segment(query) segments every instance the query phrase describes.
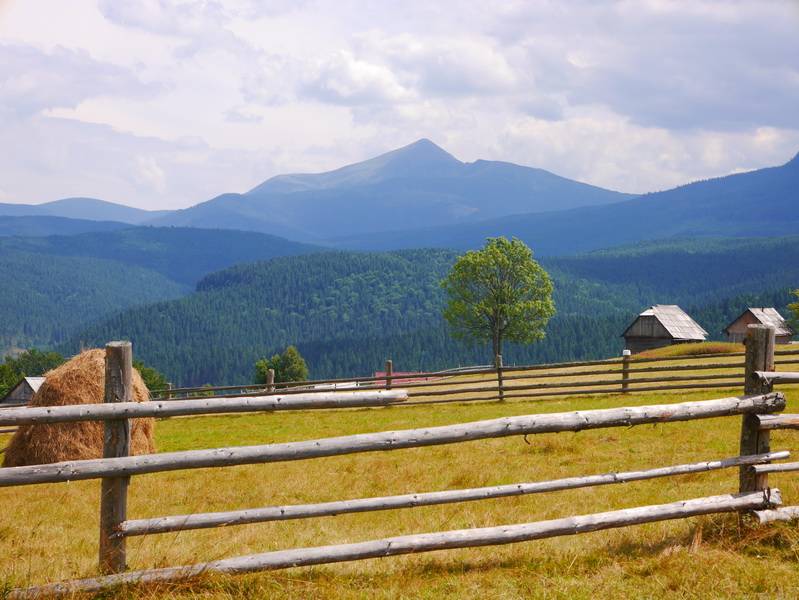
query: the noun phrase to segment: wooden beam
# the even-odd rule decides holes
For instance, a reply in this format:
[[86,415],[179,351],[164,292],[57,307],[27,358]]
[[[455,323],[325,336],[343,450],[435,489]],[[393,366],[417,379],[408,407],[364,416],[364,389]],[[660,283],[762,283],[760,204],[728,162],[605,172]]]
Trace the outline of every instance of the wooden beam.
[[758,518],[760,524],[764,524],[777,521],[789,521],[799,519],[799,506],[789,506],[772,509],[768,509],[759,511],[754,511],[754,515]]
[[759,426],[760,430],[789,429],[799,429],[799,414],[786,414],[772,415],[758,415]]
[[790,462],[792,463],[772,464],[768,464],[756,465],[749,467],[758,475],[770,473],[799,471],[799,462]]
[[781,383],[799,383],[799,372],[794,372],[762,371],[757,371],[756,374],[761,380],[770,384],[771,385]]
[[364,452],[385,451],[520,435],[586,430],[611,427],[627,427],[644,424],[675,422],[783,410],[786,398],[778,392],[764,395],[726,398],[694,402],[518,416],[436,427],[362,434],[295,442],[186,451],[108,459],[93,459],[0,469],[0,487],[70,481],[112,476],[127,476],[166,471],[300,460]]
[[404,390],[383,391],[383,390],[352,392],[319,392],[288,396],[274,395],[257,397],[253,396],[140,402],[123,402],[111,404],[93,404],[11,409],[0,412],[0,425],[15,425],[104,420],[126,418],[162,417],[250,412],[383,406],[404,401],[409,397]]
[[789,457],[790,452],[782,451],[761,455],[730,458],[644,470],[575,477],[532,483],[521,483],[475,488],[336,501],[312,504],[275,506],[237,511],[191,514],[127,521],[118,527],[118,535],[132,536],[286,520],[311,518],[356,513],[474,501],[628,482],[711,471],[743,465],[751,465]]
[[662,504],[529,523],[399,536],[362,542],[275,551],[184,566],[144,570],[96,578],[77,580],[11,591],[10,598],[16,599],[80,593],[95,593],[115,586],[186,580],[208,573],[236,574],[376,558],[449,549],[501,545],[590,532],[647,523],[735,511],[760,510],[780,504],[780,495],[777,489],[739,494],[728,494]]

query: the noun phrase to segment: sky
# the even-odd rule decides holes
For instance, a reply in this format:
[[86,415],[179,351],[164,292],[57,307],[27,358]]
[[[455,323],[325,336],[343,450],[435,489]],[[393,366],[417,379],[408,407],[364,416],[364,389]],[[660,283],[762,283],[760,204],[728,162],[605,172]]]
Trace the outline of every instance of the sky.
[[277,173],[324,171],[368,158],[426,137],[463,160],[503,160],[546,169],[563,176],[624,192],[657,191],[699,179],[785,163],[799,151],[799,0],[714,1],[700,0],[443,1],[177,0],[0,0],[0,202],[43,202],[71,196],[89,196],[149,209],[186,207],[225,192],[244,192]]

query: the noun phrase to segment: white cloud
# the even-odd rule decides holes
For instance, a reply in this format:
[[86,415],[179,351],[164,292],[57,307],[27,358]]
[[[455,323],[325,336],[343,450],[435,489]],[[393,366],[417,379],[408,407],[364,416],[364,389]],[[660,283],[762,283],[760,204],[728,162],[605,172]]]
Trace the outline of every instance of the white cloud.
[[300,91],[322,101],[350,104],[365,104],[403,101],[411,98],[411,92],[401,85],[394,74],[388,67],[355,58],[350,51],[342,51],[319,63],[310,75]]
[[158,193],[163,194],[166,189],[166,176],[155,157],[151,156],[137,156],[136,159],[137,172],[139,180],[146,186],[150,187]]

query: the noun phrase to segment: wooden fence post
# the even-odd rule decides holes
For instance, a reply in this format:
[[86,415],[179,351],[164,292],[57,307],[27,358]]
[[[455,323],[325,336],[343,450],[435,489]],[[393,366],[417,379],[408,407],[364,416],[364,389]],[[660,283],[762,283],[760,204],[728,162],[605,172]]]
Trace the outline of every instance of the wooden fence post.
[[628,349],[624,349],[622,356],[622,380],[621,385],[622,393],[627,393],[629,390],[629,374],[631,351]]
[[[763,394],[771,392],[772,385],[762,380],[756,375],[757,371],[774,371],[775,327],[756,324],[747,327],[745,366],[745,381],[744,394],[749,395]],[[740,455],[746,455],[769,451],[770,445],[770,436],[769,431],[760,431],[758,418],[756,414],[747,414],[743,416],[740,440]],[[746,492],[765,489],[768,485],[766,474],[756,475],[750,467],[741,467],[739,476],[740,492]]]
[[503,360],[501,354],[497,354],[495,357],[495,365],[497,373],[497,377],[499,398],[500,402],[505,400],[504,393],[503,370]]
[[[126,539],[116,535],[119,525],[126,520],[128,477],[103,477],[101,484],[99,566],[101,573],[107,574],[123,572],[126,568]],[[134,401],[132,386],[132,346],[130,342],[111,342],[106,345],[105,372],[105,390],[104,403]],[[127,419],[105,420],[103,458],[125,457],[129,455],[131,442],[131,421]]]
[[267,372],[267,378],[266,382],[267,386],[267,392],[271,393],[275,391],[275,370],[270,368]]
[[167,385],[166,397],[167,401],[172,399],[172,389],[174,388],[174,384],[170,381]]
[[391,359],[387,359],[385,363],[386,382],[385,389],[391,389],[392,385],[393,367],[393,362]]

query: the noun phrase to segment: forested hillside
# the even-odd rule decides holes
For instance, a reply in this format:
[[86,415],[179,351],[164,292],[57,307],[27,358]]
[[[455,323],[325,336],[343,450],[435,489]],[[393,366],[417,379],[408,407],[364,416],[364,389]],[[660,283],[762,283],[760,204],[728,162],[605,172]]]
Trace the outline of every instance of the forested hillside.
[[[133,340],[137,355],[179,384],[232,383],[250,380],[254,361],[294,343],[306,357],[313,377],[367,374],[381,367],[385,358],[392,357],[399,369],[426,369],[489,362],[486,348],[470,348],[451,340],[440,315],[444,299],[438,284],[458,254],[444,250],[415,250],[384,253],[329,253],[280,258],[261,263],[242,265],[209,275],[199,283],[195,294],[178,300],[132,309],[86,329],[72,341],[71,350],[81,340],[99,344],[121,336]],[[564,259],[542,261],[555,278],[557,315],[549,325],[546,341],[527,347],[508,346],[504,354],[508,363],[566,360],[616,355],[622,348],[621,332],[639,311],[654,303],[680,303],[717,339],[723,327],[748,304],[786,306],[790,289],[799,283],[799,238],[787,238],[762,244],[746,240],[653,244]]]
[[4,282],[0,300],[0,349],[26,348],[32,346],[49,346],[62,342],[81,326],[104,318],[113,313],[135,305],[176,298],[186,293],[186,288],[153,271],[98,258],[49,256],[3,249],[0,253],[0,281]]
[[179,283],[194,286],[199,279],[209,273],[240,263],[320,251],[318,247],[291,241],[275,236],[253,232],[169,227],[127,227],[122,230],[110,232],[94,232],[77,235],[54,235],[47,237],[12,238],[0,239],[0,258],[4,249],[10,249],[56,256],[77,256],[103,258],[153,270]]

